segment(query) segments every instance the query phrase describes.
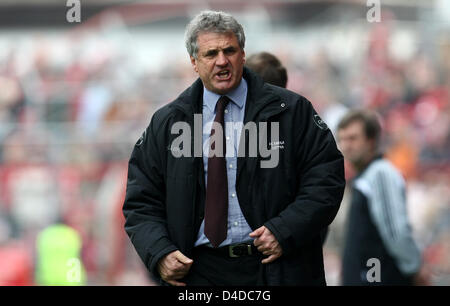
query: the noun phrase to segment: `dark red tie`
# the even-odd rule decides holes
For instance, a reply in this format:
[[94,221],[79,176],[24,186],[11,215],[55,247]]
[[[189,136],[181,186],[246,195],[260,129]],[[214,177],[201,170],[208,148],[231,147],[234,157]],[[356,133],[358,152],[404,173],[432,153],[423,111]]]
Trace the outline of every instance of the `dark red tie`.
[[[230,101],[228,97],[222,96],[218,101],[216,107],[216,115],[214,120],[215,124],[221,124],[223,133],[222,142],[222,151],[216,151],[220,149],[220,143],[217,148],[219,149],[215,150],[216,141],[210,145],[210,149],[214,150],[219,156],[214,155],[208,158],[207,186],[206,191],[205,216],[205,226],[204,233],[214,247],[218,247],[227,237],[228,202],[228,189],[227,172],[225,156],[226,150],[224,119],[224,111],[226,106]],[[216,132],[213,125],[211,132],[212,137]]]

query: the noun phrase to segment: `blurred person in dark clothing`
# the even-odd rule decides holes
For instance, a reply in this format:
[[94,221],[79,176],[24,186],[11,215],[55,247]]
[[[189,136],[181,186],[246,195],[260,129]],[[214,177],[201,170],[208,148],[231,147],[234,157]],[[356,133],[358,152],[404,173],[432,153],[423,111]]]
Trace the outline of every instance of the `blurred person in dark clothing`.
[[[412,236],[412,230],[408,220],[406,200],[405,182],[399,171],[386,159],[379,153],[379,146],[381,131],[381,127],[376,114],[372,112],[363,110],[356,110],[350,112],[343,117],[338,125],[338,143],[345,157],[354,167],[357,173],[352,183],[352,197],[350,205],[343,258],[342,279],[342,285],[402,285],[427,284],[426,274],[421,270],[422,262],[421,254]],[[379,261],[379,272],[375,268],[374,259]]]
[[[221,12],[205,11],[196,16],[188,25],[186,31],[186,45],[193,68],[200,77],[173,102],[156,111],[148,127],[135,146],[129,162],[127,188],[123,210],[126,221],[125,228],[137,252],[152,275],[164,285],[326,285],[320,232],[332,222],[339,208],[345,185],[343,158],[337,147],[331,132],[317,114],[308,99],[285,89],[265,83],[258,75],[245,67],[245,37],[242,27],[231,15]],[[264,167],[268,160],[259,152],[254,156],[250,153],[252,140],[259,140],[260,144],[270,139],[269,151],[280,153],[274,166]],[[192,132],[187,141],[174,146],[174,142],[179,136],[171,132],[175,124],[187,124]],[[262,130],[260,122],[277,122],[280,135],[276,141]],[[231,132],[225,126],[237,123],[258,123],[260,127],[255,133],[245,127]],[[200,138],[200,152],[196,151]],[[187,154],[175,155],[182,150]]]
[[[274,55],[268,52],[261,52],[250,55],[246,60],[245,66],[257,73],[267,83],[281,87],[286,88],[288,77],[286,68],[282,64],[280,60]],[[322,244],[324,244],[328,233],[328,228],[325,228],[321,233]]]

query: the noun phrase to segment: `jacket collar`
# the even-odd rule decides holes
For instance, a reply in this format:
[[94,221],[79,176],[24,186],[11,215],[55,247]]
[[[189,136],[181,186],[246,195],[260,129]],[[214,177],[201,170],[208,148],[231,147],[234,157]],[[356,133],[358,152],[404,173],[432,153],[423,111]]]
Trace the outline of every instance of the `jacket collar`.
[[[244,124],[250,121],[253,121],[256,117],[262,110],[266,110],[265,107],[275,101],[279,101],[279,97],[275,95],[272,88],[264,82],[262,78],[258,75],[249,69],[244,66],[244,71],[243,75],[249,84],[248,87],[247,105],[246,114],[244,120]],[[270,111],[269,107],[266,111]],[[260,117],[263,117],[262,113]]]
[[[244,67],[243,76],[247,82],[248,88],[245,116],[244,123],[253,120],[258,113],[268,104],[278,99],[271,88],[264,83],[263,79],[246,67]],[[203,84],[199,77],[191,86],[181,93],[179,97],[174,101],[173,106],[181,110],[188,115],[193,116],[194,113],[202,113],[202,106]]]
[[202,109],[203,83],[199,77],[192,85],[180,94],[178,98],[174,101],[173,106],[180,109],[188,115],[192,115],[195,113],[201,113]]

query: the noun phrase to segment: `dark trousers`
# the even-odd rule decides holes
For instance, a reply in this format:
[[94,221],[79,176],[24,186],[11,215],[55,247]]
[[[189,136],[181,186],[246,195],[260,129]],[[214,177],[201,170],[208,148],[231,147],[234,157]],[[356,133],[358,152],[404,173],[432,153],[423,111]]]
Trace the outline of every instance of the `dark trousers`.
[[187,276],[181,280],[189,286],[253,286],[264,285],[263,266],[261,263],[263,257],[261,253],[253,255],[245,256],[234,258],[210,248],[200,246],[193,249],[193,263]]

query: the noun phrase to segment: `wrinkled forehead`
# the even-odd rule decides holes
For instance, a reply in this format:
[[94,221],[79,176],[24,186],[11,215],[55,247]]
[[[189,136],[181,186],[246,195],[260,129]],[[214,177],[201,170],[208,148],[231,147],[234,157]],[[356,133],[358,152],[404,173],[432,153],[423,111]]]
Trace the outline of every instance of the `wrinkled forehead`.
[[199,50],[207,48],[207,49],[212,48],[223,48],[231,46],[238,47],[239,49],[239,44],[236,35],[232,32],[207,32],[203,31],[198,33],[197,39],[197,43]]

